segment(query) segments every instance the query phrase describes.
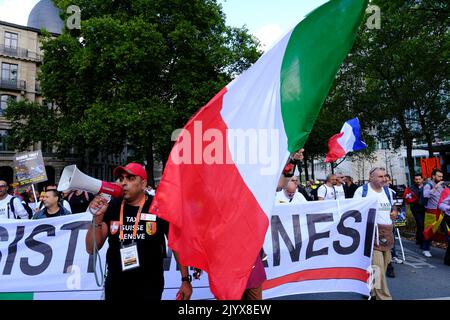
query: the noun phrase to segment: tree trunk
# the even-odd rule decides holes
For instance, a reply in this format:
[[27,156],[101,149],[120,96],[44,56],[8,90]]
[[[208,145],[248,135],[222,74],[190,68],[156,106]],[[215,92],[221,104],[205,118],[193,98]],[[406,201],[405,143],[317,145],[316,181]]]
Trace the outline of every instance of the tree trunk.
[[148,143],[146,153],[146,170],[148,178],[147,181],[148,185],[152,186],[153,187],[155,186],[154,173],[154,155],[153,150],[152,137],[150,136],[148,140]]
[[434,157],[433,150],[433,144],[432,140],[427,137],[427,143],[429,155],[429,158],[433,158]]
[[410,179],[409,179],[408,183],[411,184],[414,178],[415,173],[414,164],[414,160],[412,154],[412,139],[405,139],[406,151],[408,168],[409,170],[409,175]]
[[400,114],[397,118],[398,121],[403,135],[403,141],[406,147],[406,152],[409,175],[409,179],[408,183],[411,184],[413,180],[415,173],[414,164],[414,160],[412,155],[413,143],[413,138],[409,129],[402,114]]
[[303,161],[304,167],[305,177],[305,181],[306,183],[309,179],[308,164],[307,158],[305,155],[304,159],[304,163]]
[[429,158],[431,158],[434,156],[433,153],[433,141],[434,139],[433,134],[433,130],[426,124],[425,117],[419,107],[417,110],[419,117],[419,121],[421,125],[422,131],[425,137],[428,148]]
[[314,166],[314,157],[311,157],[311,175],[313,180],[315,181],[315,177]]

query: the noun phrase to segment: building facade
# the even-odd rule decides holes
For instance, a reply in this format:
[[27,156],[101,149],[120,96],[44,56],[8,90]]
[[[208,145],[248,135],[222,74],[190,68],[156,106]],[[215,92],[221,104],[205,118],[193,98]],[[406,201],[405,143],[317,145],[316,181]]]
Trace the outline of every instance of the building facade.
[[[0,79],[0,179],[4,179],[10,183],[16,180],[14,172],[13,158],[17,150],[6,142],[11,125],[3,115],[9,99],[20,101],[26,99],[33,102],[42,103],[43,99],[39,86],[38,75],[43,56],[40,47],[41,27],[56,35],[62,31],[63,23],[59,17],[59,13],[50,0],[42,0],[32,10],[28,19],[28,26],[17,25],[8,22],[0,21],[0,66],[1,70]],[[43,153],[49,184],[55,184],[67,162],[56,158],[51,151],[50,145]],[[42,147],[40,143],[30,147],[28,151],[38,150]],[[75,159],[65,159],[70,161]]]
[[[16,25],[8,22],[0,21],[0,65],[1,69],[0,82],[0,178],[12,183],[16,181],[13,159],[17,151],[14,147],[7,144],[6,140],[11,127],[9,121],[4,117],[4,112],[10,99],[18,101],[26,99],[33,102],[44,103],[44,98],[40,90],[38,76],[43,57],[41,49],[41,29],[47,29],[54,37],[62,33],[64,24],[59,15],[59,11],[53,4],[51,0],[41,0],[32,10],[28,18],[27,26]],[[68,157],[63,160],[57,157],[52,147],[38,142],[27,151],[42,150],[48,181],[38,185],[38,187],[48,184],[54,184],[58,183],[63,170],[68,165],[81,163],[80,159],[83,155],[83,151],[78,155],[75,151],[73,157]],[[96,178],[109,181],[113,180],[112,173],[114,168],[125,163],[128,157],[127,147],[122,153],[115,155],[99,154],[92,162],[90,168],[85,173]],[[157,168],[157,178],[161,175],[161,169]]]
[[[410,180],[406,154],[406,148],[401,148],[398,150],[393,150],[384,145],[380,144],[378,150],[375,151],[371,160],[345,160],[334,169],[335,173],[339,172],[345,175],[353,177],[355,182],[367,182],[371,168],[376,167],[384,167],[391,176],[392,180],[395,185],[408,185]],[[415,172],[422,172],[420,159],[429,158],[429,152],[424,147],[416,146],[412,152]],[[327,175],[331,173],[331,169],[330,164],[326,164],[322,161],[314,160],[314,171],[316,179],[325,179]],[[449,161],[450,150],[445,151],[439,150],[435,146],[434,151],[434,156],[439,158],[445,175],[447,176],[450,170]]]

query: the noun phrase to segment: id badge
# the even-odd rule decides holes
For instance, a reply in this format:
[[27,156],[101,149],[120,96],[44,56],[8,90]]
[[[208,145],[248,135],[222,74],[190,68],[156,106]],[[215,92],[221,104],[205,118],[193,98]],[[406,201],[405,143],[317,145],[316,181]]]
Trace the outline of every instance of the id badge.
[[137,245],[133,243],[133,244],[127,246],[123,246],[120,250],[122,269],[122,271],[125,271],[133,269],[139,267],[139,261],[137,249]]

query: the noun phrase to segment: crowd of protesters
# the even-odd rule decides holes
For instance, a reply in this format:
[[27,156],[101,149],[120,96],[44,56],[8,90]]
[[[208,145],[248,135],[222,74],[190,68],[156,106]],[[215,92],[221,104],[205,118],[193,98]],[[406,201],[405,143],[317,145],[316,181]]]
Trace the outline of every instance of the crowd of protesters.
[[[402,198],[402,204],[407,204],[416,221],[416,244],[420,246],[425,257],[431,257],[430,246],[433,234],[437,229],[436,225],[450,235],[450,196],[444,191],[446,187],[443,181],[443,172],[437,169],[432,171],[431,179],[425,181],[419,173],[415,175],[413,184],[405,189],[404,195],[398,194],[397,189],[391,182],[391,178],[384,168],[376,167],[370,171],[368,183],[355,183],[351,176],[346,176],[341,173],[329,174],[324,180],[308,180],[305,185],[300,183],[300,177],[293,174],[292,165],[288,171],[284,170],[278,186],[276,196],[276,204],[297,204],[309,201],[320,201],[339,200],[365,197],[369,195],[378,197],[380,202],[390,202],[386,207],[390,209],[386,212],[377,209],[377,222],[378,237],[382,236],[388,239],[386,246],[374,245],[374,253],[371,262],[382,270],[381,288],[372,291],[372,298],[386,300],[392,299],[384,276],[395,277],[394,269],[391,262],[404,263],[397,255],[395,247],[395,221],[399,212],[400,208],[396,206],[397,199]],[[69,190],[63,193],[58,191],[56,185],[48,185],[39,193],[30,188],[20,194],[12,189],[5,180],[0,180],[0,219],[41,219],[86,212],[95,195],[82,190]],[[244,295],[243,299],[257,300],[262,298],[262,292],[261,285],[265,278],[264,268],[254,268]],[[155,196],[155,188],[147,187],[144,191],[147,196]],[[290,161],[295,162],[302,159],[302,152],[297,152]],[[255,262],[255,266],[261,265],[265,254],[262,252]],[[447,249],[444,263],[450,266],[450,249]],[[441,210],[445,216],[443,220],[440,215]],[[254,277],[257,281],[251,281]]]
[[0,180],[0,219],[38,219],[55,217],[69,214],[84,213],[93,199],[94,195],[85,191],[79,190],[71,190],[63,193],[58,191],[56,185],[50,185],[44,186],[41,192],[35,191],[30,187],[20,193],[15,187],[15,189],[4,180]]
[[[377,265],[382,271],[381,288],[372,291],[373,299],[388,300],[392,299],[384,276],[395,278],[394,268],[392,262],[400,264],[404,262],[397,254],[395,243],[395,238],[401,238],[396,226],[397,218],[401,210],[406,210],[407,205],[416,221],[416,243],[422,250],[422,254],[428,258],[432,257],[430,250],[430,245],[433,238],[440,230],[445,234],[448,244],[443,264],[450,265],[450,197],[449,184],[443,182],[443,174],[441,170],[435,168],[431,174],[431,178],[425,181],[420,173],[415,175],[412,186],[399,188],[392,184],[391,177],[384,168],[376,167],[370,171],[368,183],[355,184],[352,177],[343,175],[342,173],[330,174],[323,180],[308,180],[304,186],[300,182],[300,177],[293,175],[294,168],[286,166],[290,170],[290,174],[284,170],[283,174],[289,181],[279,185],[277,191],[276,204],[281,205],[288,203],[300,203],[310,201],[325,201],[364,197],[369,194],[379,198],[379,203],[385,201],[387,206],[379,206],[389,208],[386,214],[377,211],[377,217],[384,221],[377,221],[378,238],[381,234],[388,239],[388,246],[383,248],[374,244],[374,253],[372,259],[372,264]],[[404,193],[400,194],[399,189],[404,189]],[[290,162],[296,163],[291,158]],[[381,219],[385,215],[385,220]]]

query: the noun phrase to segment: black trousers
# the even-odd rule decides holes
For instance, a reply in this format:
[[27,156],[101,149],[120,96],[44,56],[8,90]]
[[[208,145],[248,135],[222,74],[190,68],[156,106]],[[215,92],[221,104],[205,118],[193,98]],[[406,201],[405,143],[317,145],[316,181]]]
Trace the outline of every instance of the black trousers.
[[143,286],[142,283],[136,282],[127,282],[122,279],[116,279],[110,274],[108,274],[105,280],[105,301],[124,301],[132,300],[159,301],[161,300],[164,287],[164,284],[160,285],[151,286]]
[[422,206],[414,204],[411,204],[411,211],[415,219],[416,223],[416,243],[422,246],[422,245],[424,241],[424,235],[423,237],[424,226],[425,210]]

